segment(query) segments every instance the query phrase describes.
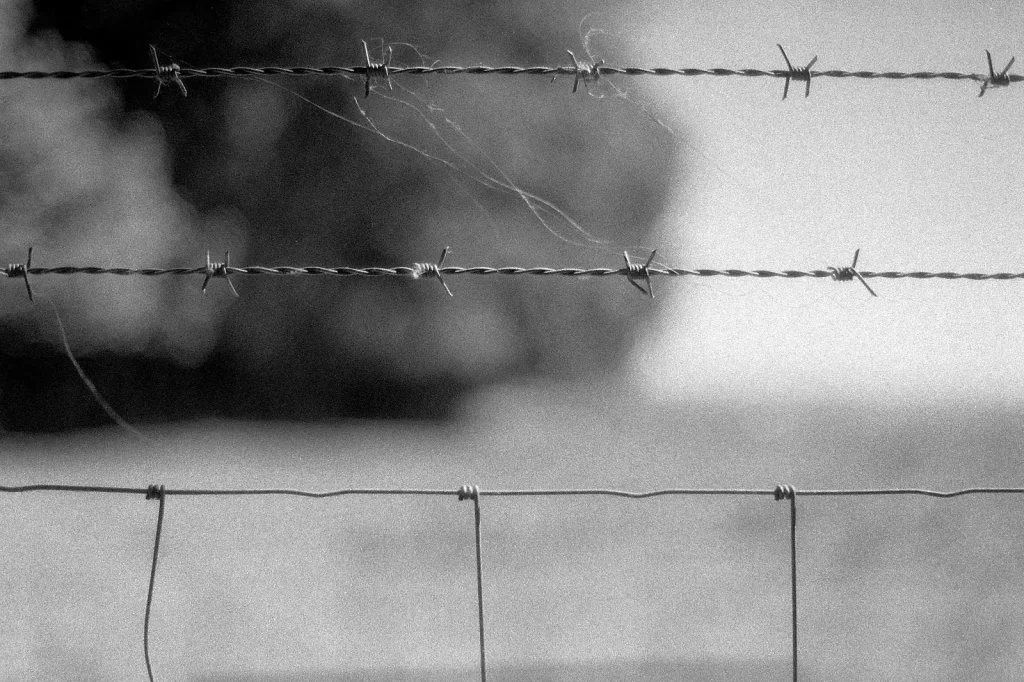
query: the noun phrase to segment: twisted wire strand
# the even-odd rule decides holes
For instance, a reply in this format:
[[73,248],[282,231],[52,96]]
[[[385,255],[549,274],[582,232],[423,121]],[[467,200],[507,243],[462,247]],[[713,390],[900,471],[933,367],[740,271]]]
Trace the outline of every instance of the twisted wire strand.
[[[367,76],[368,66],[362,65],[349,67],[337,66],[250,67],[246,66],[194,68],[178,67],[175,74],[181,78],[221,78],[263,76]],[[454,66],[426,66],[388,67],[389,75],[502,75],[571,76],[579,73],[577,66]],[[668,76],[761,77],[784,78],[791,77],[793,72],[782,69],[761,69],[638,67],[621,67],[602,65],[592,68],[600,76],[612,75],[627,76]],[[901,80],[941,80],[985,82],[991,78],[983,74],[945,71],[884,71],[831,69],[809,71],[811,77]],[[153,68],[135,69],[120,68],[107,70],[55,71],[0,71],[0,80],[27,79],[31,80],[50,79],[144,78],[155,79],[167,75]],[[1005,77],[1011,84],[1023,80],[1024,76],[1008,73]]]
[[[369,267],[278,266],[274,267],[254,266],[241,267],[227,266],[222,269],[225,275],[329,276],[348,277],[419,277],[422,273],[417,266]],[[597,277],[616,276],[630,277],[633,273],[629,268],[528,267],[514,266],[493,267],[489,266],[460,267],[446,266],[436,268],[440,275]],[[17,266],[8,266],[3,272],[13,279],[29,275],[111,275],[128,276],[207,275],[206,267],[182,268],[146,268],[75,266],[21,268]],[[651,276],[688,277],[822,278],[836,279],[834,270],[694,269],[649,267],[647,271]],[[973,273],[917,271],[878,271],[858,270],[862,278],[903,279],[998,280],[1024,279],[1024,272]]]

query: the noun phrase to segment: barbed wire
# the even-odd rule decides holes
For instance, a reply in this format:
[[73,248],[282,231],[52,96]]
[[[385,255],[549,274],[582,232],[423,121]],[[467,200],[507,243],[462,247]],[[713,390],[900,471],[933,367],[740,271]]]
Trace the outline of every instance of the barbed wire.
[[425,76],[451,75],[574,76],[573,92],[577,91],[579,82],[586,84],[606,76],[715,77],[765,77],[786,79],[783,100],[788,95],[790,81],[806,82],[805,97],[809,95],[811,78],[847,78],[877,80],[933,80],[970,81],[982,84],[979,97],[992,87],[1003,87],[1024,80],[1024,76],[1008,73],[1016,58],[1011,59],[1003,70],[995,71],[990,52],[986,50],[988,73],[922,70],[915,71],[831,70],[810,70],[817,61],[817,55],[805,67],[794,67],[781,45],[777,45],[785,61],[786,69],[729,68],[621,67],[581,60],[567,50],[573,62],[571,66],[467,66],[445,65],[417,66],[390,66],[390,50],[385,50],[386,58],[379,62],[372,60],[366,42],[362,41],[365,60],[363,64],[351,66],[242,66],[197,68],[161,63],[154,47],[150,47],[152,68],[121,68],[97,70],[19,71],[0,71],[0,80],[25,79],[54,79],[58,80],[112,78],[116,79],[137,78],[156,80],[158,95],[162,84],[173,83],[187,96],[184,78],[234,78],[280,76],[298,77],[309,76],[361,76],[365,81],[365,96],[369,96],[372,84],[377,81],[389,82],[390,77],[398,75]]
[[159,503],[143,626],[143,653],[150,682],[154,680],[150,651],[150,624],[162,531],[167,497],[224,496],[294,496],[319,499],[347,496],[420,496],[455,497],[457,501],[473,500],[474,506],[474,532],[481,681],[486,682],[486,661],[483,563],[482,558],[482,518],[481,499],[488,497],[610,497],[641,500],[663,497],[702,496],[761,496],[789,502],[789,529],[788,540],[790,572],[792,679],[798,681],[798,608],[797,497],[890,496],[918,496],[947,499],[978,495],[1024,494],[1024,487],[974,487],[943,491],[924,488],[798,489],[791,485],[783,484],[768,488],[671,488],[642,491],[602,488],[563,489],[553,488],[523,489],[483,489],[476,485],[462,485],[456,489],[422,488],[350,488],[322,491],[285,488],[230,489],[200,488],[166,488],[163,484],[135,487],[41,483],[16,486],[0,485],[0,493],[27,493],[40,492],[144,495],[146,500],[156,499]]
[[855,253],[852,264],[847,266],[830,266],[824,269],[810,270],[724,269],[690,269],[652,266],[655,250],[645,263],[633,262],[624,251],[625,268],[537,267],[506,266],[502,267],[482,266],[464,267],[443,265],[448,249],[444,250],[438,262],[391,267],[257,266],[236,267],[230,265],[230,253],[225,253],[225,262],[212,262],[208,252],[205,265],[199,267],[153,268],[79,266],[32,267],[32,248],[25,263],[9,265],[0,271],[8,277],[23,279],[30,299],[33,295],[29,277],[53,275],[178,276],[204,275],[201,291],[205,292],[210,281],[216,278],[226,279],[233,294],[239,296],[230,279],[232,275],[266,276],[391,277],[439,280],[447,293],[453,295],[443,277],[468,275],[483,276],[552,276],[578,278],[621,276],[646,295],[653,298],[652,277],[749,277],[761,279],[778,278],[792,279],[807,278],[829,279],[835,281],[859,281],[872,296],[878,296],[865,280],[872,279],[890,279],[996,281],[1024,279],[1024,272],[878,271],[858,270],[859,248]]

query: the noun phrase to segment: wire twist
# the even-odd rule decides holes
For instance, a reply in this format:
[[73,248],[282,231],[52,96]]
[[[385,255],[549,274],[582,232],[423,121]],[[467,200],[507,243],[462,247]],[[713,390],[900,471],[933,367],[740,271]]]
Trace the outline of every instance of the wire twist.
[[475,500],[479,498],[480,492],[479,487],[474,485],[462,485],[457,492],[458,501]]
[[795,490],[793,486],[785,484],[780,484],[774,489],[773,494],[776,501],[780,501],[793,499],[795,494]]

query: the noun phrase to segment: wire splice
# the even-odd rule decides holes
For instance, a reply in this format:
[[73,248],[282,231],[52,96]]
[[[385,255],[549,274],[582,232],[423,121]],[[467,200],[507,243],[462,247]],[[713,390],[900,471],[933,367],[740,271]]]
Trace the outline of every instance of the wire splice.
[[774,490],[774,499],[777,501],[788,500],[793,498],[795,494],[795,490],[793,486],[785,484],[779,484]]

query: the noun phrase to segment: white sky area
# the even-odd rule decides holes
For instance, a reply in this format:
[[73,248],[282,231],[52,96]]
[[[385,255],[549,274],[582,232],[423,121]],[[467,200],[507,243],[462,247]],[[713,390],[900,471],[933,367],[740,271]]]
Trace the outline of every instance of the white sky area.
[[[979,86],[971,81],[812,80],[810,98],[803,98],[804,83],[792,83],[788,100],[782,102],[783,80],[768,78],[636,78],[677,129],[690,131],[695,149],[684,150],[686,165],[660,226],[659,259],[675,267],[809,270],[848,265],[858,247],[860,270],[1024,272],[1021,179],[1024,131],[1019,124],[1024,87],[1016,85],[978,95]],[[990,282],[871,279],[875,299],[857,281],[657,278],[655,291],[664,298],[662,314],[633,355],[631,374],[661,397],[720,397],[751,400],[804,399],[838,396],[894,401],[1017,401],[1024,398],[1024,281]],[[775,43],[782,43],[795,67],[819,57],[814,69],[988,72],[984,49],[990,50],[998,72],[1019,51],[1024,4],[939,2],[709,3],[688,9],[670,2],[640,8],[648,23],[631,39],[630,63],[679,67],[785,68]]]

